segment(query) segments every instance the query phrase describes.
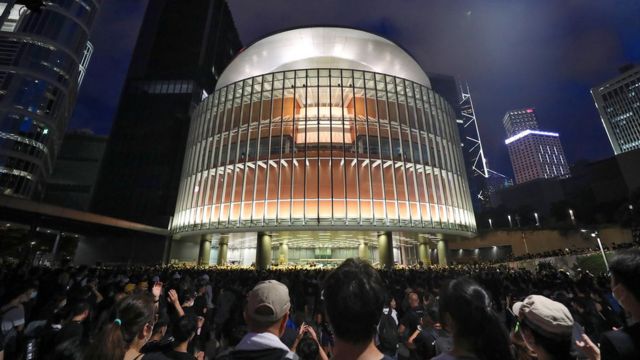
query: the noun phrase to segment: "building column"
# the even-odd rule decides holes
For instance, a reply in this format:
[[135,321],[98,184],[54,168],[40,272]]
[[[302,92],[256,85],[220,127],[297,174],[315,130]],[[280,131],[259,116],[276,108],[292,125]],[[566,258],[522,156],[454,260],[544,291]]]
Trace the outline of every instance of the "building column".
[[424,237],[420,239],[420,241],[418,247],[419,260],[424,264],[424,266],[431,266],[430,253],[429,239]]
[[218,249],[217,260],[217,265],[225,265],[227,264],[228,254],[228,244],[229,240],[227,235],[223,234],[222,234],[219,239],[218,245],[219,245]]
[[172,245],[175,240],[173,236],[169,235],[165,237],[165,242],[164,246],[162,264],[164,265],[168,265],[170,261],[171,256],[171,251]]
[[272,250],[271,247],[271,235],[263,232],[259,232],[257,236],[256,259],[255,264],[256,270],[261,270],[268,269],[271,263]]
[[367,262],[370,258],[369,253],[369,247],[367,243],[363,240],[360,240],[360,243],[358,249],[358,257],[363,260],[367,260]]
[[289,250],[287,241],[283,239],[283,243],[280,245],[278,253],[278,263],[284,265],[288,264],[288,250]]
[[379,262],[381,268],[392,268],[394,264],[393,249],[392,232],[384,232],[378,234],[378,242]]
[[201,236],[200,241],[200,247],[198,257],[198,265],[209,265],[210,254],[211,248],[211,238],[212,238],[211,234],[206,234]]
[[448,265],[448,256],[447,251],[448,253],[448,248],[447,244],[444,240],[440,239],[437,244],[438,260],[439,265]]

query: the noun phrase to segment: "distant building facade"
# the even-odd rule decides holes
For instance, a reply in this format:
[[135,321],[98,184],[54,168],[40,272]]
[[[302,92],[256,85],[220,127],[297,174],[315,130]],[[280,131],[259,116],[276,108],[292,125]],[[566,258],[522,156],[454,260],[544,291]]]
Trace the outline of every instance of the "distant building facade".
[[516,136],[517,134],[527,130],[538,130],[538,125],[534,108],[528,108],[526,109],[521,109],[508,111],[503,118],[503,124],[508,137]]
[[105,155],[92,203],[92,211],[106,215],[166,228],[174,211],[189,127],[191,113],[204,97],[213,92],[218,76],[235,55],[241,46],[226,0],[154,0],[149,2],[138,38]]
[[75,131],[65,135],[52,175],[48,179],[44,198],[44,202],[68,208],[85,211],[89,209],[90,202],[107,141],[107,137],[96,135],[89,131]]
[[[91,29],[99,9],[101,0],[85,0],[81,1],[62,1],[44,2],[44,6],[37,12],[31,12],[21,5],[15,5],[1,29],[0,36],[0,193],[18,197],[39,199],[43,196],[44,185],[53,168],[61,142],[74,107],[79,85],[89,59],[92,48],[88,41]],[[8,1],[0,1],[0,12],[5,10]]]
[[625,152],[636,149],[640,149],[640,65],[621,67],[621,74],[598,87],[590,89],[613,150],[616,155]]
[[570,175],[569,167],[559,138],[557,133],[538,130],[538,125],[534,109],[508,111],[503,120],[504,126],[509,138],[505,140],[513,168],[516,183],[519,184],[538,179],[545,179],[557,177],[566,177]]

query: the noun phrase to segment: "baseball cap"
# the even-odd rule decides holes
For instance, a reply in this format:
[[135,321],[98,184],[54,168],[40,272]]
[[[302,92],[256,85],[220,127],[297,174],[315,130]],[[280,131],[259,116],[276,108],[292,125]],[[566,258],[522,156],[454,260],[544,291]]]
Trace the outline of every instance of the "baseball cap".
[[289,311],[290,305],[290,300],[288,288],[283,284],[275,280],[266,280],[258,283],[247,295],[247,315],[253,320],[265,322],[274,322],[282,318]]
[[540,295],[530,295],[521,302],[514,303],[512,310],[514,314],[520,319],[526,321],[526,325],[542,335],[550,337],[559,336],[570,336],[573,330],[574,320],[569,310],[562,304]]

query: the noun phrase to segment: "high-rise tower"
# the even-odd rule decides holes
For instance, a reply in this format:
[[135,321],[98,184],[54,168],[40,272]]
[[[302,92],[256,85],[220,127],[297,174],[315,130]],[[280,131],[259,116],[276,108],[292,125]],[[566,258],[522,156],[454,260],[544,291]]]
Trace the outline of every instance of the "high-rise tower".
[[557,133],[539,130],[534,108],[523,109],[508,111],[503,118],[505,129],[509,138],[504,141],[507,145],[513,168],[515,179],[518,184],[538,179],[558,177],[566,177],[570,175],[569,169],[559,137]]
[[640,65],[633,66],[629,65],[621,68],[621,74],[598,87],[592,89],[591,92],[613,149],[616,155],[628,151],[636,149],[640,149]]
[[227,3],[223,0],[154,0],[149,3],[136,45],[105,155],[92,203],[92,211],[166,228],[174,209],[192,110],[209,94],[213,92],[218,76],[237,52],[241,46]]
[[99,9],[101,0],[85,0],[81,1],[46,1],[39,11],[33,13],[21,5],[8,6],[16,1],[0,1],[0,12],[7,11],[0,34],[0,193],[27,198],[41,198],[45,181],[51,173],[62,139],[75,104],[79,85],[93,48],[88,41],[91,29]]

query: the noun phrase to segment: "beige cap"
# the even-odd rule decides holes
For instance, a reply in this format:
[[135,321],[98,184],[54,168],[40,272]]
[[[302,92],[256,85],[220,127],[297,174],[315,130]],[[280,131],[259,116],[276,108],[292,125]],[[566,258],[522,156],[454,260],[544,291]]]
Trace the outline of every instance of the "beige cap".
[[267,280],[259,283],[247,294],[247,315],[254,320],[264,322],[274,322],[280,320],[284,315],[288,313],[290,306],[290,300],[288,288],[283,284],[275,280]]
[[526,325],[530,327],[535,331],[547,336],[568,336],[572,333],[574,322],[573,318],[567,307],[560,303],[543,296],[537,295],[530,295],[521,302],[514,303],[512,310],[514,314],[519,318],[526,321]]

